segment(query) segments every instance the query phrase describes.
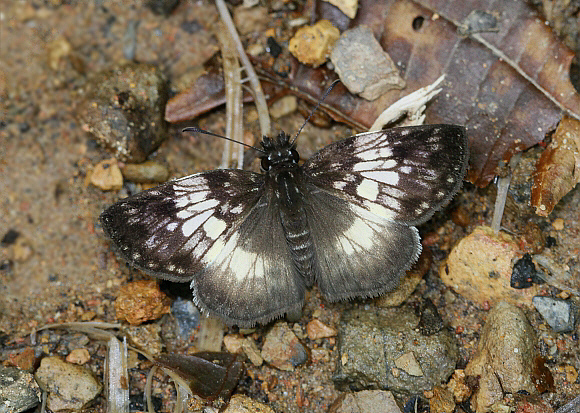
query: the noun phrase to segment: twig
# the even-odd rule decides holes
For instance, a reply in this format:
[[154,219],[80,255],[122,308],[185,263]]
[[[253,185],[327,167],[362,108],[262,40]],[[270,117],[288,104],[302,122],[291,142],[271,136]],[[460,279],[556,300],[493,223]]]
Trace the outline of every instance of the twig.
[[[240,69],[238,58],[234,41],[229,33],[226,29],[224,23],[220,22],[215,33],[219,41],[222,55],[226,95],[226,128],[225,135],[235,141],[242,141],[243,137],[243,127],[242,110],[243,106]],[[226,168],[230,165],[232,150],[232,141],[225,141],[224,150],[220,168]],[[237,146],[238,169],[241,169],[243,165],[243,146]]]
[[261,132],[262,136],[270,136],[270,119],[267,105],[265,97],[263,93],[259,79],[246,54],[226,5],[224,0],[216,0],[216,6],[223,22],[226,26],[235,44],[240,59],[248,77],[255,95],[255,103],[258,113]]
[[491,227],[493,230],[495,235],[497,235],[500,229],[502,219],[510,183],[513,175],[513,171],[516,167],[521,157],[521,153],[518,153],[512,157],[508,164],[508,174],[504,177],[500,177],[498,178],[496,199],[494,207],[494,212]]

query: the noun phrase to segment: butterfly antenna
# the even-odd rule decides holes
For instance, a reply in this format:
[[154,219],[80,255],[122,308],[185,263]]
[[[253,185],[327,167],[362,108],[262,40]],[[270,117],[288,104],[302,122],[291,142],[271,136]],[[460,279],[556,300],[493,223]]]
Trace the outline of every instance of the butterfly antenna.
[[195,127],[187,127],[183,129],[182,128],[182,132],[196,132],[216,137],[224,139],[244,146],[255,150],[262,153],[266,153],[265,151],[257,147],[250,145],[244,143],[224,136],[222,135],[217,134]]
[[341,79],[335,79],[319,100],[316,105],[307,118],[296,134],[291,144],[295,144],[294,143],[301,132],[305,126],[312,117],[318,108],[328,95],[334,87],[340,80]]

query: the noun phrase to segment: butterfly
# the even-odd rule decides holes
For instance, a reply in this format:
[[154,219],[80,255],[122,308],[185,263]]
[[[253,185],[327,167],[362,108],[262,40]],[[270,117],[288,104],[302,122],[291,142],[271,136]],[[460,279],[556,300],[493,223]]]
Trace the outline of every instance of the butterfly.
[[285,314],[300,312],[306,289],[316,284],[326,299],[332,302],[360,297],[373,297],[394,289],[421,252],[420,238],[416,226],[426,221],[460,189],[468,162],[468,145],[465,128],[455,125],[442,124],[394,128],[359,134],[328,145],[301,164],[295,144],[283,131],[273,138],[263,137],[259,151],[263,173],[222,169],[201,172],[175,180],[119,201],[106,209],[100,216],[103,229],[122,258],[150,275],[176,282],[191,282],[195,304],[204,312],[218,316],[229,324],[245,327],[268,322]]

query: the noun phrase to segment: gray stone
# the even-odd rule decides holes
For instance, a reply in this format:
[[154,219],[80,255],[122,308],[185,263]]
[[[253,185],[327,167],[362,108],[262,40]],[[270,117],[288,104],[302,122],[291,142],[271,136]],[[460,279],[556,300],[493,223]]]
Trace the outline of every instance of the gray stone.
[[536,340],[534,330],[521,309],[507,302],[499,302],[489,313],[478,344],[478,351],[465,368],[465,373],[470,376],[479,378],[479,386],[471,401],[472,405],[476,411],[487,411],[493,403],[498,402],[503,396],[503,392],[516,393],[523,390],[531,394],[538,393],[533,379],[534,363],[536,355],[535,344]]
[[570,301],[546,296],[535,296],[532,300],[533,305],[555,332],[570,332],[574,330],[575,324],[575,307]]
[[76,111],[83,128],[94,136],[96,140],[111,151],[116,158],[124,162],[142,163],[150,153],[157,149],[167,136],[167,125],[164,119],[164,111],[168,93],[167,82],[162,72],[155,66],[143,63],[131,63],[125,65],[117,66],[110,70],[98,73],[78,92],[79,103]]
[[178,335],[181,340],[188,340],[200,323],[200,312],[194,304],[192,300],[179,297],[177,297],[173,302],[171,306],[171,314],[175,317],[177,325],[177,331]]
[[5,367],[0,364],[0,413],[19,413],[35,407],[40,403],[41,390],[35,381],[33,375],[29,373],[14,367]]
[[334,45],[331,55],[331,60],[341,80],[351,93],[359,95],[368,100],[373,100],[390,90],[404,88],[405,82],[400,76],[397,68],[389,56],[374,37],[370,28],[364,26],[360,26],[343,33],[339,39]]
[[[454,371],[459,355],[457,344],[453,336],[446,329],[429,336],[423,336],[417,328],[419,321],[413,310],[407,307],[400,308],[374,309],[355,309],[344,313],[340,323],[338,337],[338,348],[339,354],[336,371],[333,379],[337,387],[341,390],[386,389],[403,394],[410,395],[432,389],[434,385],[445,382]],[[396,367],[396,360],[407,353],[412,353],[422,372],[423,376],[415,376]]]

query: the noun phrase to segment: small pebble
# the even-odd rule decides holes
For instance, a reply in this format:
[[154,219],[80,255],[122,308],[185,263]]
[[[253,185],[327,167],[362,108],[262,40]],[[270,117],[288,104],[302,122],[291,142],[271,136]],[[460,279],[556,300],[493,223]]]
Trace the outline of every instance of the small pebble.
[[173,302],[171,306],[171,313],[175,318],[177,325],[177,334],[181,340],[188,340],[200,324],[200,312],[194,304],[192,300],[179,297],[177,297]]
[[419,364],[414,356],[413,352],[408,352],[395,359],[394,362],[395,366],[401,370],[405,371],[408,374],[414,376],[422,376],[424,375]]
[[456,405],[453,395],[450,391],[443,387],[438,385],[434,387],[432,392],[433,394],[431,398],[429,399],[430,413],[453,413],[455,409]]
[[351,19],[355,18],[358,7],[358,0],[324,0],[335,6],[340,10],[348,17]]
[[170,312],[170,300],[165,293],[161,292],[157,281],[137,281],[124,285],[119,291],[118,297],[115,302],[116,315],[118,319],[125,320],[133,325],[138,325],[151,320],[155,320]]
[[42,359],[40,366],[35,374],[36,381],[44,391],[48,392],[47,405],[48,409],[54,412],[77,411],[81,410],[99,395],[102,389],[102,386],[93,374],[91,370],[82,366],[66,362],[57,357],[46,357]]
[[276,101],[271,105],[269,110],[270,114],[273,118],[277,119],[290,114],[296,111],[298,106],[297,100],[296,96],[290,95],[281,98]]
[[231,398],[228,404],[223,413],[275,413],[274,410],[267,405],[254,400],[247,396],[240,394],[234,394]]
[[317,319],[314,319],[307,324],[306,328],[308,337],[310,340],[314,340],[324,338],[333,337],[337,335],[337,330],[333,328],[328,326]]
[[242,352],[242,346],[244,339],[243,335],[237,334],[229,334],[224,336],[223,340],[225,348],[228,352],[233,354],[237,354]]
[[393,395],[390,391],[378,390],[364,390],[353,393],[346,393],[338,397],[333,403],[329,410],[330,413],[402,413],[397,404]]
[[285,322],[277,322],[266,334],[261,354],[264,360],[272,366],[280,370],[289,371],[293,371],[295,367],[308,361],[308,353],[305,347],[298,339],[294,333]]
[[242,342],[242,348],[245,354],[254,366],[258,367],[262,365],[264,360],[261,355],[259,350],[254,340],[247,336]]
[[367,100],[374,100],[391,89],[404,89],[405,83],[393,61],[375,38],[370,28],[366,26],[359,26],[343,33],[334,45],[330,57],[335,69],[341,80],[351,93],[356,94]]
[[463,403],[471,397],[472,392],[470,386],[466,382],[466,375],[464,370],[458,369],[453,374],[447,385],[448,389],[452,392],[454,398],[457,403]]
[[479,411],[483,411],[503,397],[503,392],[514,393],[524,390],[531,394],[536,394],[536,387],[532,379],[534,360],[536,355],[534,330],[521,309],[506,302],[500,302],[489,313],[479,341],[477,353],[466,367],[465,372],[468,376],[479,377],[479,387],[472,400],[472,405]]
[[316,67],[325,63],[329,56],[334,44],[340,36],[340,31],[328,21],[323,19],[312,26],[305,26],[298,29],[294,36],[289,42],[289,51],[302,63]]
[[114,157],[100,162],[95,166],[90,174],[89,182],[93,185],[104,191],[110,191],[112,190],[117,191],[121,189],[123,185],[123,177],[120,169],[117,164],[117,161]]
[[564,220],[561,218],[557,218],[552,222],[552,226],[555,230],[560,231],[564,229]]
[[126,180],[138,183],[164,183],[169,177],[169,171],[166,165],[156,161],[150,160],[139,164],[125,164],[121,169],[122,175]]
[[148,0],[146,4],[155,14],[169,16],[177,6],[179,4],[179,0]]
[[73,350],[67,355],[66,360],[67,362],[75,364],[80,365],[86,364],[90,359],[90,355],[87,349],[85,348],[79,348]]
[[532,303],[545,320],[555,332],[569,332],[573,331],[575,327],[576,311],[571,301],[545,296],[535,296],[532,301]]

